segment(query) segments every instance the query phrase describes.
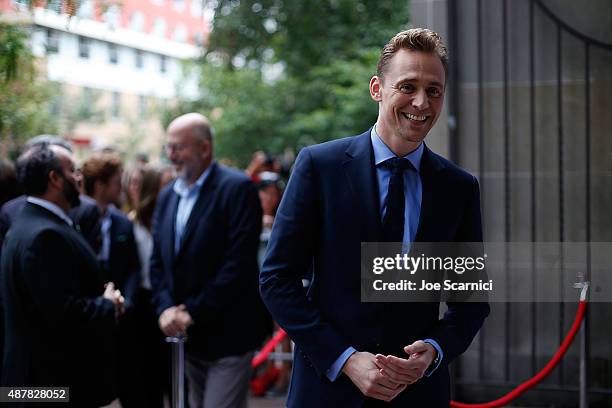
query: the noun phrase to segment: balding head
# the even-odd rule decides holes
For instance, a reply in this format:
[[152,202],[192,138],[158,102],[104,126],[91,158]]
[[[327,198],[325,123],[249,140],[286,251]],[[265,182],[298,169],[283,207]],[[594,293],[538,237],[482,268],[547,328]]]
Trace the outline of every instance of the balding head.
[[167,131],[170,133],[179,132],[185,130],[192,134],[197,140],[202,141],[207,140],[212,143],[213,133],[210,123],[204,115],[197,113],[188,113],[175,118],[169,125]]
[[167,130],[168,138],[168,142],[166,146],[168,157],[175,167],[178,176],[186,181],[190,184],[194,183],[212,161],[213,154],[212,150],[212,131],[208,119],[203,115],[196,113],[190,113],[178,117],[171,122]]

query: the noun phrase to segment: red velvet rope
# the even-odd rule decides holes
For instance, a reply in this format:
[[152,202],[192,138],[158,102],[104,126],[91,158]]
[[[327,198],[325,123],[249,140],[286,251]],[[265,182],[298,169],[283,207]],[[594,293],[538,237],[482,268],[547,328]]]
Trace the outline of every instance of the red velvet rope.
[[255,368],[265,361],[268,357],[271,352],[273,351],[277,344],[287,337],[285,330],[280,329],[272,338],[261,350],[252,360],[251,364],[252,368]]
[[[539,373],[521,384],[509,393],[498,399],[490,402],[482,403],[464,403],[451,401],[451,407],[456,408],[494,408],[501,407],[508,404],[522,394],[536,385],[549,375],[562,358],[571,344],[577,333],[581,325],[586,310],[587,302],[581,299],[573,324],[568,333],[553,357]],[[279,342],[286,338],[286,334],[281,328],[273,337],[252,360],[252,367],[255,368],[268,358],[269,355]]]
[[553,357],[540,372],[528,380],[524,382],[507,394],[500,398],[491,402],[471,404],[451,401],[451,407],[456,408],[492,408],[501,407],[508,404],[522,394],[536,385],[549,375],[554,368],[560,361],[571,344],[581,325],[586,310],[587,302],[581,299],[573,324],[568,333]]

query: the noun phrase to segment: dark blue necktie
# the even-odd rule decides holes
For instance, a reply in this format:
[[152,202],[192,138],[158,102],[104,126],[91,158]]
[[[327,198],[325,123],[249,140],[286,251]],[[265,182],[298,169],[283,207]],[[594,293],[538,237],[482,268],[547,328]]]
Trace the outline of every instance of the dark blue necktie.
[[410,161],[404,158],[394,157],[383,162],[383,165],[391,170],[391,176],[389,182],[387,195],[385,203],[386,212],[383,219],[383,237],[385,242],[403,242],[404,226],[405,221],[404,217],[405,207],[404,176],[404,171],[412,167]]

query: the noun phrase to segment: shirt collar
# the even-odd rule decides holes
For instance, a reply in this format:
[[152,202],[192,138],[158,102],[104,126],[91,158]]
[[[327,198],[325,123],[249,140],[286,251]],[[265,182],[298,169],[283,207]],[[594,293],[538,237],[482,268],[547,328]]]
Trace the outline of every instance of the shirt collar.
[[[376,124],[372,127],[371,134],[371,142],[373,147],[375,164],[377,166],[387,160],[396,156],[382,140],[376,131]],[[414,168],[418,173],[420,170],[420,164],[424,149],[424,143],[421,143],[418,148],[403,157],[404,158],[410,161]]]
[[174,192],[178,195],[182,197],[186,197],[187,196],[195,191],[199,191],[207,177],[212,167],[212,162],[203,172],[193,185],[189,186],[184,179],[179,177],[176,181],[173,187]]
[[111,217],[111,212],[117,207],[113,206],[115,205],[111,203],[107,205],[106,210],[102,218],[103,221],[107,220],[110,221]]
[[47,200],[35,197],[28,196],[26,200],[29,203],[37,205],[46,209],[54,214],[64,221],[70,226],[73,227],[73,222],[60,207],[53,203]]

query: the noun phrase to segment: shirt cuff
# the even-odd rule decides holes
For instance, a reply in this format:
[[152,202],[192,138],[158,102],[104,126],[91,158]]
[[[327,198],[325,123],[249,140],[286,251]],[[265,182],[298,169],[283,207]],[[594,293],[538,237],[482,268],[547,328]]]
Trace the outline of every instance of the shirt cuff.
[[440,365],[443,359],[444,355],[442,350],[438,343],[434,340],[430,338],[422,340],[426,343],[430,344],[436,349],[437,353],[437,357],[428,368],[424,374],[427,378],[428,377],[435,372]]
[[331,366],[326,372],[326,375],[331,382],[334,382],[339,376],[344,365],[350,356],[357,351],[356,349],[351,346],[346,349]]

